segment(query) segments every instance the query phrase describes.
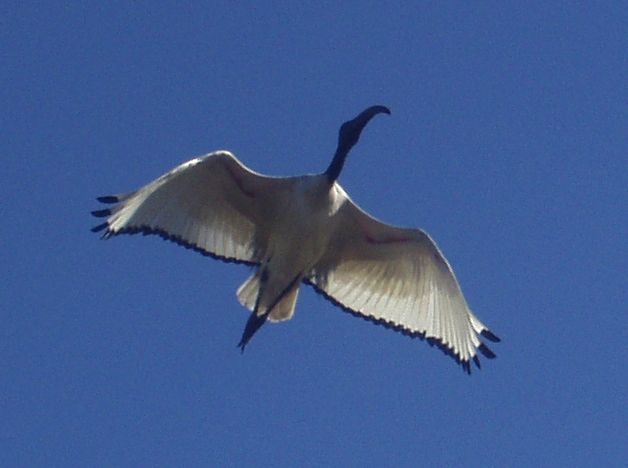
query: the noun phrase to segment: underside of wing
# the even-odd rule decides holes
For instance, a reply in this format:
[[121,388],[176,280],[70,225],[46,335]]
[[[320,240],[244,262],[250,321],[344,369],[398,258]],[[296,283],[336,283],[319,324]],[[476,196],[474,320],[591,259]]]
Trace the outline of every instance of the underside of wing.
[[254,172],[244,166],[230,152],[220,151],[184,163],[138,190],[127,194],[101,197],[97,200],[112,205],[105,209],[94,211],[93,216],[106,217],[106,222],[93,228],[94,232],[103,231],[103,237],[107,238],[121,234],[155,234],[201,253],[226,261],[250,264],[257,264],[259,260],[260,227],[268,214],[277,208],[275,200],[281,200],[281,193],[289,188],[290,179],[264,176]]
[[315,267],[306,281],[327,298],[350,313],[409,335],[422,338],[451,356],[469,373],[471,359],[479,368],[478,350],[488,358],[496,356],[480,339],[481,335],[494,342],[499,340],[470,310],[449,264],[430,237],[421,230],[397,228],[380,222],[364,212],[348,198],[340,186],[335,186],[339,194],[346,198],[338,212],[338,223],[327,254]]

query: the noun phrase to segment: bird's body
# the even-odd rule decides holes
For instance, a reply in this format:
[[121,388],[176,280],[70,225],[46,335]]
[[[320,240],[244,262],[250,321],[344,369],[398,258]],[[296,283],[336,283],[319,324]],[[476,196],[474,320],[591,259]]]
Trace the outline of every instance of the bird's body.
[[[272,203],[261,202],[268,206],[272,205],[275,209],[267,213],[267,226],[273,229],[263,229],[258,241],[260,269],[251,276],[255,281],[265,274],[265,286],[259,298],[258,314],[263,315],[276,299],[286,297],[283,301],[273,308],[269,315],[269,320],[278,321],[291,318],[298,289],[302,279],[313,267],[325,252],[335,223],[334,212],[335,192],[330,190],[326,178],[320,175],[309,175],[299,177],[289,178],[289,189],[278,195]],[[246,283],[239,291],[239,298],[243,304],[253,310],[258,296],[258,288],[246,288]]]
[[279,321],[290,319],[293,315],[301,284],[308,284],[336,304],[354,314],[413,336],[425,338],[455,358],[468,372],[470,359],[479,365],[477,349],[490,358],[495,356],[478,338],[482,335],[493,341],[499,341],[469,309],[450,266],[429,236],[420,230],[393,227],[371,217],[354,204],[336,180],[351,147],[356,143],[363,128],[375,114],[389,111],[381,106],[373,106],[341,127],[338,150],[328,169],[321,174],[292,177],[268,177],[250,170],[227,151],[218,151],[183,164],[133,193],[98,198],[112,208],[93,212],[94,216],[107,217],[107,221],[93,230],[104,230],[104,238],[119,234],[140,232],[158,235],[215,258],[255,266],[254,272],[237,291],[239,301],[252,312],[239,345],[242,349],[266,320]]

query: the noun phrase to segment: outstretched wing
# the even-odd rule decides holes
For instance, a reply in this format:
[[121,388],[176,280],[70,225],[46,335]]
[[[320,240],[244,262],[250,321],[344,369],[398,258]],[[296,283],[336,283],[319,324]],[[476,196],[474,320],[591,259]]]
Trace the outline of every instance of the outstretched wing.
[[327,253],[316,265],[306,281],[330,300],[353,314],[394,329],[408,335],[424,338],[431,344],[435,344],[455,359],[469,372],[471,359],[479,368],[478,350],[491,359],[496,355],[480,341],[481,335],[492,341],[500,341],[469,309],[452,269],[432,239],[422,230],[397,228],[383,223],[370,216],[353,203],[340,186],[336,185],[336,196],[344,200],[337,213],[337,224]]
[[290,179],[264,176],[248,169],[229,152],[218,151],[182,164],[147,185],[132,193],[97,198],[111,207],[92,212],[94,216],[107,218],[106,222],[92,229],[95,233],[102,230],[104,239],[121,234],[155,234],[184,246],[221,260],[251,264],[259,263],[260,226],[280,207],[291,185]]

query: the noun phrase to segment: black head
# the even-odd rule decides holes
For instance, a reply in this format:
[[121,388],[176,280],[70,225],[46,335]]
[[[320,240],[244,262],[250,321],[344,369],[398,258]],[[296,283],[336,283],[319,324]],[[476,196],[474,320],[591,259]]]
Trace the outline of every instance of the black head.
[[342,124],[339,131],[338,145],[335,156],[326,172],[329,179],[333,182],[338,176],[348,153],[351,149],[358,141],[363,129],[370,120],[376,115],[380,113],[391,114],[390,110],[386,106],[376,105],[368,108],[359,114],[357,117]]
[[376,115],[380,113],[384,113],[390,115],[390,111],[386,106],[377,105],[368,108],[359,114],[357,117],[342,124],[339,131],[338,149],[342,149],[347,152],[357,143],[362,131],[368,122]]

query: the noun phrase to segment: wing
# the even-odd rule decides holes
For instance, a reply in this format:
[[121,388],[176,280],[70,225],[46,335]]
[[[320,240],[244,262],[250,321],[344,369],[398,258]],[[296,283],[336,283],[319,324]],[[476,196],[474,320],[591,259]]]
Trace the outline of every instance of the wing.
[[244,166],[229,152],[219,151],[186,162],[134,192],[122,195],[99,197],[99,201],[113,205],[107,209],[91,212],[94,216],[107,218],[106,222],[92,229],[95,233],[104,230],[103,238],[124,234],[155,234],[201,253],[226,261],[254,264],[259,262],[260,234],[264,225],[264,219],[271,219],[274,210],[279,209],[282,197],[291,187],[290,178],[268,177],[254,172]]
[[326,297],[350,313],[394,329],[408,335],[424,338],[431,344],[435,344],[455,359],[470,373],[470,359],[480,368],[477,349],[490,359],[496,355],[480,341],[480,334],[492,341],[500,341],[469,309],[452,269],[436,245],[426,233],[418,229],[402,229],[385,224],[368,215],[352,202],[340,186],[336,185],[336,196],[340,198],[336,227],[327,254],[319,261],[306,281]]

